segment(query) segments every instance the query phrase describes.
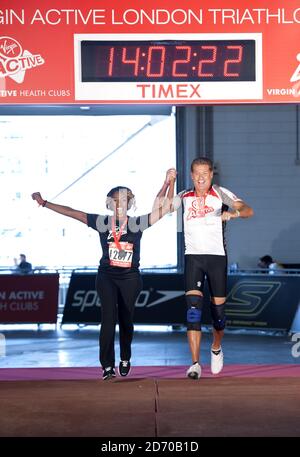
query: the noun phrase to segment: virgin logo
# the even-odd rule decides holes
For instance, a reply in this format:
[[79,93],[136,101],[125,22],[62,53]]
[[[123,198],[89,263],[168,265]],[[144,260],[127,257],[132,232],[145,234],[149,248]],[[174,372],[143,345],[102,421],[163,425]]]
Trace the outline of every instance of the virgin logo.
[[20,44],[14,39],[10,37],[7,37],[3,36],[5,37],[0,37],[0,56],[5,59],[14,57],[15,58],[19,57],[22,53],[22,48]]

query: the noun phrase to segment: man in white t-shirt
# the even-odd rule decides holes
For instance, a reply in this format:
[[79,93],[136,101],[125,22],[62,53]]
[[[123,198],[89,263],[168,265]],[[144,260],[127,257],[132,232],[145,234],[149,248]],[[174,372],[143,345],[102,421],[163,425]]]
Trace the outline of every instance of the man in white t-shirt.
[[178,209],[182,203],[184,212],[185,264],[185,284],[187,311],[187,328],[188,340],[192,358],[192,365],[187,371],[187,377],[194,379],[199,379],[201,375],[200,354],[201,328],[201,320],[203,301],[204,281],[207,277],[211,300],[210,307],[213,326],[213,342],[211,348],[211,370],[214,375],[220,373],[223,367],[223,354],[221,346],[226,321],[225,316],[226,287],[227,277],[227,258],[224,234],[224,230],[226,222],[237,217],[246,218],[253,216],[253,209],[227,189],[212,184],[213,174],[213,165],[210,159],[201,157],[194,160],[191,165],[191,175],[194,185],[194,189],[182,191],[174,198],[174,209]]

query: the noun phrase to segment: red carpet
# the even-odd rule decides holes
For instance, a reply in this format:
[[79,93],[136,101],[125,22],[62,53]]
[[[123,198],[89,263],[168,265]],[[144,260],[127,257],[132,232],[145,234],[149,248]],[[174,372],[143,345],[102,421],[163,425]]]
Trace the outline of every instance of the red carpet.
[[[54,368],[0,368],[0,381],[49,380],[78,380],[101,379],[102,375],[102,370],[98,367],[78,367],[64,368],[56,367]],[[222,378],[235,377],[239,378],[264,377],[268,378],[276,377],[280,378],[293,377],[300,378],[300,365],[284,364],[280,365],[227,365],[221,374],[216,376],[211,374],[209,366],[203,366],[202,378]],[[139,366],[133,367],[128,379],[143,379],[147,378],[156,379],[176,379],[185,378],[185,373],[188,366]]]
[[[0,383],[0,402],[1,406],[0,423],[0,437],[171,437],[205,437],[220,436],[225,437],[300,436],[300,377],[270,377],[276,372],[271,369],[265,371],[267,377],[254,377],[252,372],[248,378],[245,373],[240,377],[227,375],[211,378],[206,377],[197,381],[186,379],[144,379],[128,378],[105,381],[94,379],[4,381]],[[166,369],[149,367],[150,376],[157,376]],[[44,374],[51,373],[50,369],[44,369]],[[90,369],[81,369],[81,375],[86,370],[90,373]],[[26,372],[36,372],[35,368]],[[285,373],[290,372],[287,366]]]

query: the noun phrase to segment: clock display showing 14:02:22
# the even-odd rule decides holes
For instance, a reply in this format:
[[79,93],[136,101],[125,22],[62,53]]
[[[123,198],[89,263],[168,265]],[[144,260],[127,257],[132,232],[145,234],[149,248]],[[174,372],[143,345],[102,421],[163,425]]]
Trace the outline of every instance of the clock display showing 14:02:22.
[[157,82],[196,81],[255,81],[255,40],[227,40],[179,41],[175,40],[155,41],[81,41],[81,82]]

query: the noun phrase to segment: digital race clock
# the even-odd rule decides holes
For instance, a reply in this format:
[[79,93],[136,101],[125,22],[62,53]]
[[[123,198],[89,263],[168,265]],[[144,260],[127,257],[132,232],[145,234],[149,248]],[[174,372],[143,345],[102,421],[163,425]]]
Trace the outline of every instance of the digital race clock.
[[239,99],[248,100],[262,98],[262,50],[260,34],[238,34],[144,35],[100,35],[75,35],[74,49],[75,53],[75,91],[77,100],[93,100],[103,102],[160,102],[181,103],[210,100],[230,100]]

